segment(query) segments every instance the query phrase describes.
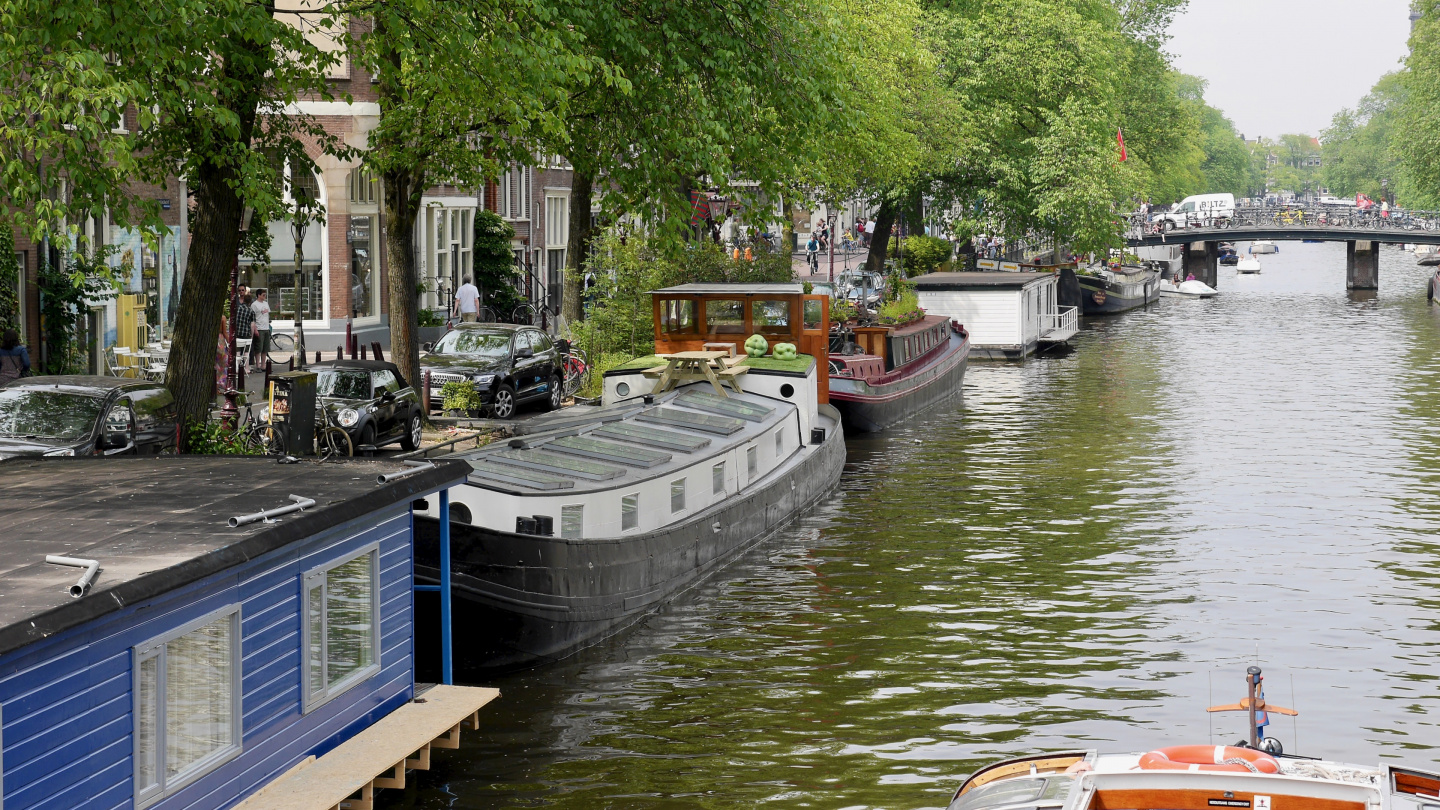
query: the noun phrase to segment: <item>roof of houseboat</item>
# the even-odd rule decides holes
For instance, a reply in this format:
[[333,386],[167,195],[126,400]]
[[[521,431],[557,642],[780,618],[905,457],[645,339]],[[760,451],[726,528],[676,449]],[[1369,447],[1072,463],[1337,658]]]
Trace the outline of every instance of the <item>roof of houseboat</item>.
[[803,286],[798,283],[690,283],[652,291],[651,294],[781,294],[792,295],[803,294]]
[[[529,435],[457,455],[473,468],[469,483],[483,488],[518,494],[541,495],[603,491],[659,477],[752,441],[781,424],[797,410],[796,404],[753,394],[730,394],[723,397],[695,384],[655,397],[651,404],[639,398],[596,409],[587,407],[584,419],[565,413],[530,427]],[[804,443],[797,434],[796,445]]]
[[1006,288],[1020,288],[1038,281],[1056,277],[1056,272],[941,272],[916,277],[912,280],[920,290],[945,291]]
[[[377,476],[410,470],[403,462],[383,460],[324,463],[308,460],[279,465],[274,458],[207,456],[19,460],[0,464],[0,512],[7,516],[0,537],[0,654],[130,605],[169,591],[362,516],[463,480],[465,467],[449,460],[382,485]],[[67,591],[83,570],[45,563],[47,554],[97,560],[101,570],[89,595],[73,599]],[[313,508],[232,528],[228,519],[288,505],[292,495],[317,501]]]

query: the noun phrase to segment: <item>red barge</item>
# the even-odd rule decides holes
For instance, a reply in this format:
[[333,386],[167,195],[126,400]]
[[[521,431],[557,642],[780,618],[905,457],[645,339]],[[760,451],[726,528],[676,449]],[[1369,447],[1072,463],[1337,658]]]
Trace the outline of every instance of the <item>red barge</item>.
[[971,346],[968,332],[960,324],[939,316],[928,316],[901,326],[854,326],[833,340],[829,361],[830,403],[841,412],[844,429],[851,433],[877,432],[960,392]]

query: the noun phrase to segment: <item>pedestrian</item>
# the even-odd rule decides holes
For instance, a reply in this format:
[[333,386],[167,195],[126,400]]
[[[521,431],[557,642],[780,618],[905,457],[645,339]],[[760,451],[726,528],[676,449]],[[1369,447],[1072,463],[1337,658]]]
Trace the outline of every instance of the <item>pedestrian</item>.
[[237,301],[234,334],[237,340],[241,339],[250,341],[250,350],[247,365],[254,366],[254,314],[252,309],[253,299],[243,285],[239,289],[239,297]]
[[255,294],[255,301],[249,306],[253,317],[252,333],[253,339],[250,356],[251,362],[251,371],[259,371],[261,362],[268,357],[269,344],[271,333],[270,317],[271,309],[268,303],[268,292],[264,289],[258,289]]
[[454,315],[458,315],[463,322],[478,322],[478,311],[480,294],[478,290],[472,283],[471,276],[464,276],[462,285],[456,290],[452,311]]
[[0,385],[30,374],[31,364],[26,347],[20,344],[18,332],[12,328],[7,328],[0,339]]

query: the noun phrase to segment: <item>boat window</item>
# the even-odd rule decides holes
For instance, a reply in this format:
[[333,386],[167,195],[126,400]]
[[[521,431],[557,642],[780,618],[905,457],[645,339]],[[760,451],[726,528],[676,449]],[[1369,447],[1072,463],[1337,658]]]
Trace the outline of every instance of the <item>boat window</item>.
[[758,471],[758,465],[757,448],[752,445],[747,450],[747,471],[751,479],[756,478]]
[[[670,453],[665,453],[610,441],[604,441],[586,436],[569,436],[548,442],[545,446],[548,450],[623,464],[631,467],[648,468],[670,461],[672,457]],[[612,426],[608,426],[605,430],[594,431],[596,435],[613,435],[608,432]],[[618,440],[621,435],[614,435]]]
[[592,436],[611,438],[623,442],[685,452],[693,452],[707,446],[712,442],[708,438],[622,422],[616,422],[593,431]]
[[506,465],[592,480],[610,480],[625,475],[625,469],[570,454],[546,452],[542,450],[507,450],[496,451],[485,458]]
[[723,495],[725,491],[725,462],[722,461],[712,466],[712,494],[719,495]]
[[688,428],[720,435],[730,435],[743,429],[745,424],[743,420],[724,416],[703,414],[666,407],[659,407],[642,413],[636,417],[636,421],[654,422],[682,428]]
[[672,481],[670,485],[671,497],[671,507],[672,513],[678,513],[684,511],[686,507],[686,478],[681,478]]
[[785,452],[784,431],[780,430],[775,433],[775,452],[777,459],[782,458]]
[[808,330],[823,329],[823,305],[821,301],[813,300],[805,300],[803,308],[803,328]]
[[791,334],[790,325],[790,302],[785,300],[754,300],[752,304],[752,323],[756,332],[763,334],[787,335]]
[[583,505],[563,505],[561,509],[561,537],[565,539],[583,539]]
[[774,408],[717,395],[705,391],[687,390],[677,398],[676,403],[686,407],[726,416],[732,416],[753,422],[761,422],[773,412]]
[[378,669],[378,548],[372,548],[342,562],[307,574],[305,578],[306,655],[304,660],[305,712],[310,711],[354,685]]
[[719,299],[712,299],[705,302],[705,314],[707,330],[711,333],[743,334],[745,330],[745,317],[744,304],[741,300]]
[[661,299],[661,328],[663,332],[674,334],[692,334],[698,332],[698,323],[695,316],[695,301],[691,299]]
[[622,531],[634,529],[638,527],[639,523],[638,505],[639,499],[639,493],[633,493],[622,497],[621,501],[622,523]]
[[991,808],[1022,806],[1030,808],[1039,807],[1058,807],[1064,803],[1074,783],[1073,779],[1067,776],[1060,777],[1007,779],[972,789],[951,804],[948,810],[980,810]]

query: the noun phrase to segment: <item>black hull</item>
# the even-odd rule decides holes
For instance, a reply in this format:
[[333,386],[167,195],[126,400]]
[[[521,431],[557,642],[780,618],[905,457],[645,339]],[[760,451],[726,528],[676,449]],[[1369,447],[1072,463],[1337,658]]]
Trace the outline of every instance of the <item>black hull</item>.
[[1084,315],[1093,315],[1115,314],[1141,307],[1160,300],[1158,275],[1155,280],[1144,286],[1144,292],[1131,295],[1121,295],[1113,286],[1096,279],[1080,276]]
[[[825,443],[791,466],[779,469],[747,495],[717,505],[680,524],[659,531],[633,536],[576,540],[505,533],[465,524],[451,524],[454,660],[456,674],[471,678],[558,660],[620,632],[791,521],[828,493],[838,481],[845,459],[844,435],[836,422],[829,423]],[[416,581],[438,584],[438,523],[434,518],[415,517]],[[420,640],[419,661],[439,660],[438,634]]]
[[[910,374],[888,385],[867,386],[864,395],[838,391],[839,377],[831,380],[831,403],[841,414],[845,431],[848,435],[881,431],[959,393],[962,387],[970,350],[969,340],[954,334],[950,340],[954,348]],[[933,371],[937,373],[922,381],[915,379]]]

